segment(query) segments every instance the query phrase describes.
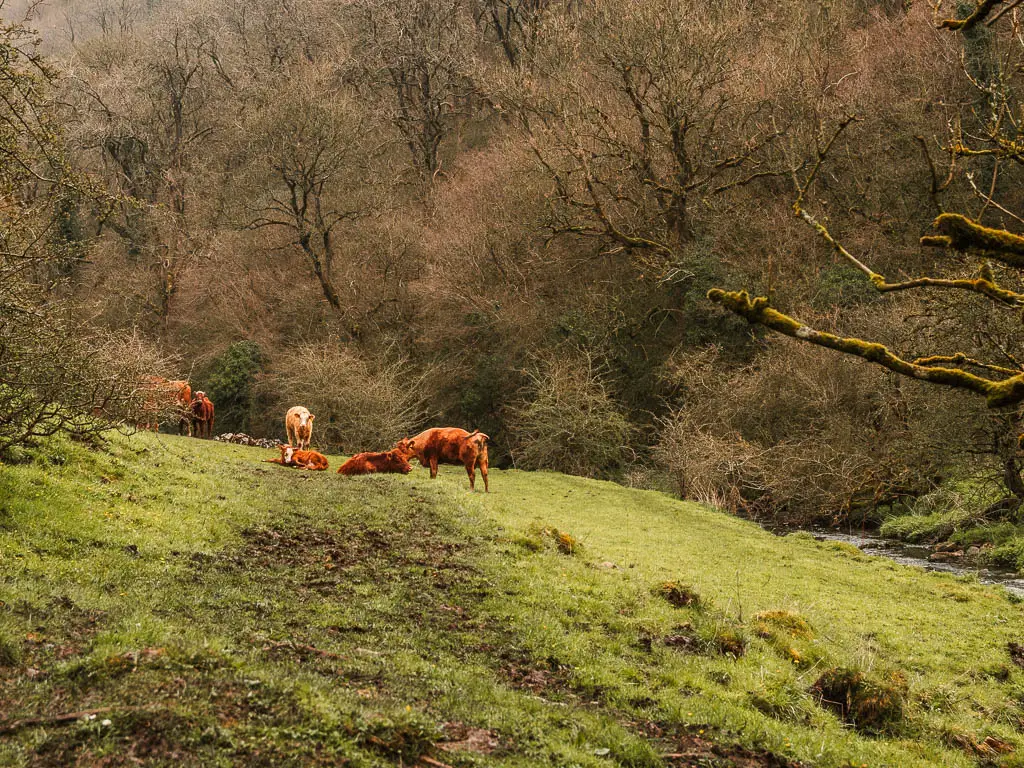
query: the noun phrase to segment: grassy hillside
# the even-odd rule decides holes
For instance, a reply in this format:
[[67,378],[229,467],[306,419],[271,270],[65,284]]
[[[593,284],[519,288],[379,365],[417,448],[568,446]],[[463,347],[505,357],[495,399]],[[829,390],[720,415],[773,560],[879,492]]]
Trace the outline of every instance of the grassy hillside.
[[899,566],[801,536],[776,538],[745,522],[661,495],[548,473],[493,472],[491,495],[470,494],[461,468],[445,468],[435,483],[418,467],[412,475],[352,478],[296,471],[258,462],[273,452],[163,436],[141,435],[115,441],[109,454],[53,442],[28,465],[0,468],[0,765],[255,765],[592,766],[725,765],[920,766],[1015,765],[1024,725],[1024,674],[1008,653],[1008,642],[1024,640],[1022,608],[1000,590]]

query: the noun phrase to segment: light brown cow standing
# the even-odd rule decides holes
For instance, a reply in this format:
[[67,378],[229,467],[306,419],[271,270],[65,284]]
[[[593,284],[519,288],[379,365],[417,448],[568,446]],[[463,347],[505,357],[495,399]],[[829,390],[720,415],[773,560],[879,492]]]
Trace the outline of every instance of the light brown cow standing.
[[314,417],[305,406],[294,406],[287,411],[285,422],[288,445],[296,445],[301,450],[307,450],[310,444]]

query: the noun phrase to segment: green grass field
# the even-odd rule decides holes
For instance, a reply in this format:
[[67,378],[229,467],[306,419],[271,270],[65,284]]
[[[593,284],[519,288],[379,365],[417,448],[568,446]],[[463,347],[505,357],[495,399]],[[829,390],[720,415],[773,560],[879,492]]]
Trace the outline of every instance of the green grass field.
[[904,567],[800,534],[779,538],[725,514],[649,492],[550,473],[491,472],[492,494],[470,493],[463,469],[446,466],[435,482],[418,466],[411,475],[346,478],[259,463],[274,452],[162,435],[114,439],[108,452],[92,452],[66,442],[51,442],[28,464],[0,467],[0,765],[684,766],[921,766],[1016,765],[1024,748],[1024,671],[1011,657],[1007,643],[1024,641],[1022,607],[1001,590]]

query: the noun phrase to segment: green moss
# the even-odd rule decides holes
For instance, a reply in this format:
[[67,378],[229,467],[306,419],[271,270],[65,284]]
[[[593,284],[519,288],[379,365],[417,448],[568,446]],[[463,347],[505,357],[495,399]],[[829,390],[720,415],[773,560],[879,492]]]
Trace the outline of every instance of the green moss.
[[956,509],[943,512],[935,512],[925,515],[912,514],[894,517],[885,521],[880,528],[880,534],[885,537],[894,538],[913,543],[930,543],[946,540],[963,527],[968,526],[974,519],[974,514],[967,510]]

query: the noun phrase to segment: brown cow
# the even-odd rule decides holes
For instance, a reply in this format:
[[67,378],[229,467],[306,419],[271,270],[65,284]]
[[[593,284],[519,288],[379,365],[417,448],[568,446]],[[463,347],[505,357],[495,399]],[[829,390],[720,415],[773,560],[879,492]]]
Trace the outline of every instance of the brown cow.
[[294,406],[288,410],[285,421],[287,438],[289,445],[297,444],[298,448],[302,450],[308,449],[310,444],[314,415],[310,413],[308,409],[303,406]]
[[475,490],[475,470],[478,465],[485,485],[485,491],[489,492],[488,477],[488,460],[487,441],[489,437],[478,430],[471,433],[459,428],[448,427],[428,429],[412,438],[406,438],[396,443],[395,450],[407,456],[415,456],[425,468],[429,466],[431,479],[436,478],[438,463],[463,465],[469,477],[471,490]]
[[328,466],[328,461],[326,457],[318,452],[298,450],[291,446],[279,444],[278,448],[281,452],[281,458],[263,460],[268,463],[276,463],[287,466],[310,470],[326,470]]
[[392,450],[385,452],[365,452],[353,456],[339,468],[338,473],[350,476],[373,473],[399,473],[408,474],[412,468],[407,459],[405,454],[397,450]]
[[142,381],[141,388],[144,393],[141,411],[146,421],[137,424],[137,428],[155,431],[159,430],[161,416],[176,408],[181,417],[179,421],[179,434],[185,425],[192,398],[192,391],[188,380],[170,380],[157,376],[145,376]]
[[197,437],[202,438],[205,431],[206,437],[211,437],[214,425],[214,405],[203,391],[196,391],[190,404],[188,416],[189,424],[189,435],[192,435],[194,425]]

